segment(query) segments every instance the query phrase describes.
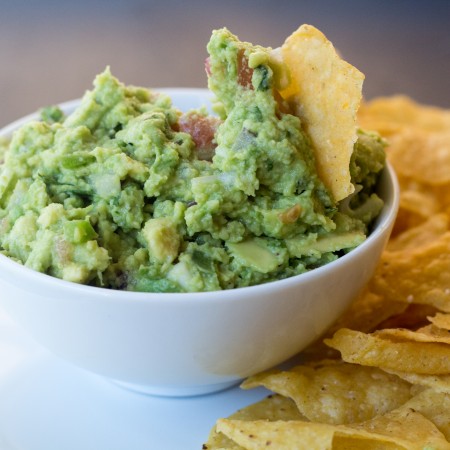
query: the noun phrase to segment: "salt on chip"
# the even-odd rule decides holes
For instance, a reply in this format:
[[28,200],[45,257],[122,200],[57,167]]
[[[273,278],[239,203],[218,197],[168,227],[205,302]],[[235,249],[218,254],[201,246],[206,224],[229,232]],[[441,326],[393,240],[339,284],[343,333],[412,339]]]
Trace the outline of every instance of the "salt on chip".
[[302,25],[297,31],[287,38],[281,49],[283,59],[290,72],[290,85],[280,93],[295,109],[295,114],[299,116],[313,144],[318,172],[319,176],[331,192],[336,201],[342,200],[354,191],[350,175],[350,160],[357,137],[356,117],[362,96],[362,87],[364,75],[354,67],[340,58],[330,41],[317,29],[310,25]]
[[317,362],[315,367],[300,365],[288,371],[274,371],[253,376],[246,380],[241,386],[245,389],[262,386],[294,400],[300,412],[311,421],[333,424],[340,424],[368,420],[379,414],[382,414],[401,405],[411,397],[410,385],[399,378],[388,374],[376,368],[359,366],[332,361]]

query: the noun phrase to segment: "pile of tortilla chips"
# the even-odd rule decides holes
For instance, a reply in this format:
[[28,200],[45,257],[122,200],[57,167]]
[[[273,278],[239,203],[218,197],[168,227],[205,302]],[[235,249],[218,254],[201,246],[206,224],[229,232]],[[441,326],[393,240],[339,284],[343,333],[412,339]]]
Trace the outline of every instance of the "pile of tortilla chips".
[[450,111],[419,105],[404,97],[378,99],[361,106],[359,117],[362,128],[378,130],[388,141],[387,156],[398,174],[401,190],[400,209],[391,239],[374,276],[367,288],[331,329],[324,340],[314,344],[301,355],[303,363],[288,370],[274,370],[251,377],[242,384],[244,390],[262,385],[273,391],[273,395],[236,413],[227,419],[219,419],[204,447],[209,450],[228,449],[321,449],[450,449]]
[[362,128],[379,131],[388,141],[387,156],[397,173],[401,189],[400,209],[391,239],[374,276],[366,289],[331,329],[324,340],[314,344],[302,354],[302,364],[287,370],[275,370],[248,378],[241,386],[245,389],[263,385],[275,393],[262,401],[239,411],[227,419],[219,419],[204,447],[209,450],[228,449],[384,449],[450,449],[450,111],[419,105],[407,98],[400,97],[380,98],[363,105],[358,115]]

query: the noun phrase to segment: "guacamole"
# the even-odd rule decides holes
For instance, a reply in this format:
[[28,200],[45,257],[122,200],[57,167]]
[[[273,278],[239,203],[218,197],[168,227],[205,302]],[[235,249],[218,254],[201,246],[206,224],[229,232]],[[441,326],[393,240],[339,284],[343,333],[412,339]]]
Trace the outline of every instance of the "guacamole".
[[317,175],[311,143],[299,119],[277,93],[275,77],[278,68],[270,59],[268,49],[241,42],[226,29],[214,31],[208,46],[209,56],[206,63],[209,87],[215,95],[215,116],[203,109],[181,113],[166,95],[142,88],[121,84],[107,69],[95,79],[93,89],[85,94],[79,106],[67,116],[57,107],[43,109],[40,120],[28,123],[14,133],[4,152],[0,151],[0,248],[2,253],[32,269],[69,281],[113,289],[155,292],[210,291],[255,285],[296,275],[331,262],[363,242],[384,203],[375,192],[378,176],[385,163],[384,142],[377,134],[361,131],[355,145],[350,168],[355,191],[349,198],[337,203]]

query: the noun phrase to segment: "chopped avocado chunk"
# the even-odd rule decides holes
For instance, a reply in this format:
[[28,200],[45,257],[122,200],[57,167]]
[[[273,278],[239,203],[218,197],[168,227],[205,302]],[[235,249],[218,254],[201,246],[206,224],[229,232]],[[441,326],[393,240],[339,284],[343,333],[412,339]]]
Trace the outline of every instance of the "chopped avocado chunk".
[[97,234],[88,220],[74,220],[72,221],[68,221],[64,223],[64,234],[67,240],[72,243],[83,243],[93,239],[97,237]]
[[150,257],[161,263],[170,263],[175,260],[178,254],[180,243],[180,237],[177,231],[176,226],[170,218],[164,217],[159,218],[154,218],[147,221],[142,231],[145,240],[149,250]]
[[231,243],[227,245],[232,255],[243,265],[249,267],[262,273],[268,273],[274,270],[278,267],[278,259],[268,249],[252,239],[250,239],[237,243]]
[[293,257],[298,257],[315,255],[319,253],[326,253],[335,252],[340,250],[344,250],[356,247],[362,243],[366,238],[365,234],[357,231],[352,232],[336,233],[331,233],[325,236],[317,237],[317,235],[312,235],[300,238],[292,238],[285,241],[289,252]]

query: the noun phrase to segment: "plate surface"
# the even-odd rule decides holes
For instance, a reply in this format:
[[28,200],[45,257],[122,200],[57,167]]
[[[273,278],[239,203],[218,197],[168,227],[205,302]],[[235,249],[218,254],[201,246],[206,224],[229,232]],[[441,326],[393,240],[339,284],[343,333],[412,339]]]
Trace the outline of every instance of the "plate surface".
[[37,344],[0,309],[0,450],[160,450],[200,450],[217,418],[227,416],[240,408],[264,397],[269,392],[262,389],[244,391],[236,387],[216,394],[183,398],[170,398],[146,396],[121,388],[99,376],[86,372],[59,359]]

